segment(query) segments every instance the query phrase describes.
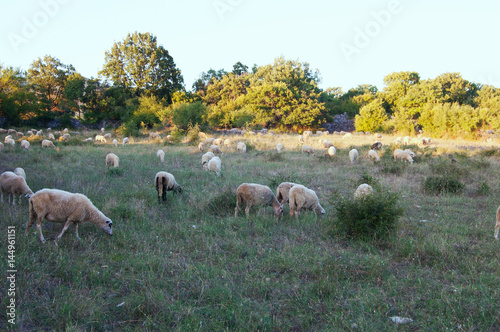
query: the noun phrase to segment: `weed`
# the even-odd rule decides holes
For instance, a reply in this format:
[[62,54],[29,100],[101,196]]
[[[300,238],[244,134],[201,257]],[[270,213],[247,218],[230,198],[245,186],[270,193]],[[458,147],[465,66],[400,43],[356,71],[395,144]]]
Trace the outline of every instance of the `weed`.
[[423,189],[425,193],[437,195],[450,193],[451,194],[461,194],[464,190],[465,186],[456,176],[452,175],[445,175],[441,176],[433,176],[425,178],[422,184]]

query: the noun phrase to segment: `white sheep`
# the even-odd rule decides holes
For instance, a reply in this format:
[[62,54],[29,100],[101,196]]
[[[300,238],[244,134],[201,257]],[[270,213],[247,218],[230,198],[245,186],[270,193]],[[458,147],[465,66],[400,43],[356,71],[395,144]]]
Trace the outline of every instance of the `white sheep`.
[[17,131],[14,129],[8,129],[8,134],[16,134]]
[[215,156],[209,160],[208,165],[207,167],[209,171],[214,172],[216,175],[221,176],[222,176],[221,169],[221,159],[217,156]]
[[50,133],[48,135],[48,139],[51,140],[55,140],[54,134]]
[[12,139],[12,135],[7,135],[4,139],[4,144],[5,142],[6,144],[8,139]]
[[209,151],[210,151],[215,154],[222,154],[222,151],[218,145],[214,144],[210,146]]
[[333,142],[332,142],[328,140],[322,140],[322,142],[321,143],[324,149],[328,149],[333,146],[334,146]]
[[202,142],[201,141],[198,145],[198,150],[201,152],[205,151],[204,150],[204,143]]
[[411,164],[413,164],[413,160],[410,154],[406,151],[404,151],[400,149],[396,149],[394,152],[394,160],[400,160],[407,161]]
[[213,143],[215,139],[216,138],[207,138],[206,140],[205,138],[204,145],[209,146],[211,146]]
[[91,137],[89,137],[85,139],[84,142],[93,142],[93,138]]
[[106,139],[111,139],[112,138],[112,134],[111,133],[107,133],[102,136]]
[[304,139],[303,135],[299,135],[298,139],[299,143],[299,144],[303,144],[304,143]]
[[119,167],[119,158],[116,154],[110,153],[109,152],[106,156],[105,161],[105,166],[108,167],[112,165],[115,168]]
[[123,147],[124,146],[129,143],[129,139],[130,138],[127,137],[123,138],[122,143]]
[[113,139],[112,143],[116,148],[118,144],[118,143],[117,139]]
[[41,227],[44,219],[50,222],[64,224],[61,233],[56,237],[56,241],[60,240],[63,234],[71,224],[75,224],[75,230],[76,238],[80,240],[78,233],[78,227],[80,223],[86,222],[90,222],[101,228],[107,235],[112,235],[112,221],[93,205],[92,203],[85,195],[77,193],[71,193],[66,191],[55,189],[42,189],[33,194],[29,201],[29,211],[30,219],[24,234],[28,234],[28,231],[36,221],[36,226],[38,230],[40,240],[43,244],[46,242],[43,236]]
[[409,145],[410,143],[410,138],[411,140],[410,136],[405,136],[403,139],[403,144],[405,145]]
[[160,140],[161,138],[161,136],[157,133],[150,133],[149,135],[149,139],[151,140],[156,139]]
[[358,199],[372,194],[373,192],[373,187],[365,183],[360,185],[359,185],[354,194],[354,198]]
[[55,148],[55,146],[52,141],[48,140],[43,140],[42,143],[42,148]]
[[276,196],[278,201],[280,204],[284,204],[289,202],[289,192],[291,188],[298,184],[291,182],[282,182],[277,188],[277,192]]
[[281,153],[283,150],[283,145],[282,143],[278,143],[276,147],[278,153]]
[[39,136],[43,136],[43,132],[44,131],[40,130],[36,132],[36,135]]
[[303,185],[297,184],[292,187],[289,192],[290,217],[294,215],[297,219],[300,210],[305,209],[313,210],[317,215],[321,215],[325,214],[324,208],[320,205],[319,200],[314,190],[307,188]]
[[224,147],[229,148],[230,148],[231,144],[231,140],[229,139],[225,139],[223,143]]
[[343,139],[352,139],[352,134],[350,133],[345,133],[342,138]]
[[246,151],[246,144],[243,142],[238,142],[237,145],[237,150],[238,152],[242,152],[245,153]]
[[216,145],[220,146],[223,145],[224,140],[221,138],[216,138],[218,139],[214,139],[213,144]]
[[69,133],[69,132],[68,128],[64,128],[62,132],[64,134],[65,133]]
[[164,151],[160,149],[160,150],[157,151],[156,156],[159,157],[160,161],[163,162],[164,162],[165,154],[165,152]]
[[23,168],[19,167],[18,167],[16,168],[15,168],[13,172],[17,175],[23,177],[26,181],[26,174]]
[[174,136],[173,136],[169,134],[169,135],[166,136],[167,143],[168,142],[172,142],[174,140]]
[[403,144],[403,140],[402,137],[397,137],[395,141],[396,146],[397,145],[401,145]]
[[7,145],[11,145],[13,148],[15,145],[15,140],[11,138],[6,138],[5,140],[5,144]]
[[353,149],[349,151],[349,158],[351,162],[351,163],[355,163],[358,158],[359,154],[357,149]]
[[30,143],[26,140],[22,140],[20,144],[21,148],[28,150],[30,147]]
[[162,201],[166,201],[166,195],[167,191],[172,191],[173,194],[182,193],[183,189],[176,181],[174,176],[170,173],[164,171],[156,172],[155,179],[155,183],[156,189],[158,193],[158,201],[160,204],[160,196]]
[[379,162],[380,160],[380,158],[375,150],[369,150],[368,155],[369,159],[375,162]]
[[303,134],[304,140],[308,139],[308,137],[309,139],[311,135],[312,137],[312,132],[310,131],[304,131]]
[[8,195],[8,201],[10,204],[10,197],[12,194],[12,205],[15,205],[15,199],[16,195],[19,195],[19,204],[21,204],[21,195],[27,195],[28,197],[34,193],[31,190],[23,177],[16,174],[14,172],[6,171],[0,175],[0,201],[3,202],[3,197],[4,193]]
[[328,155],[332,157],[335,156],[336,152],[336,148],[333,146],[331,146],[328,150]]
[[95,143],[96,142],[106,143],[107,142],[105,137],[102,135],[96,135],[94,141],[95,139]]
[[241,210],[242,204],[246,204],[245,212],[248,217],[250,209],[253,205],[257,206],[272,206],[276,217],[281,217],[283,213],[283,207],[278,201],[276,197],[269,187],[264,185],[252,183],[242,183],[237,189],[237,205],[235,209],[235,217],[237,217],[240,210]]
[[303,145],[301,149],[302,153],[306,153],[310,155],[310,154],[315,155],[315,152],[312,147],[305,145]]
[[498,236],[500,228],[500,205],[496,213],[496,223],[494,233],[494,238],[498,240]]
[[105,129],[103,126],[100,130],[103,135],[105,131]]
[[209,151],[203,155],[202,156],[202,168],[206,170],[208,170],[208,163],[215,155],[210,151]]

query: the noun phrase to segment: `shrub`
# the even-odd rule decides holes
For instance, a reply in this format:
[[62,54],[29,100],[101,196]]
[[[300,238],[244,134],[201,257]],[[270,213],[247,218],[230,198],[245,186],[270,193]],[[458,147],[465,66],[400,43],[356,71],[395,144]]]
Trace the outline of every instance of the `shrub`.
[[184,130],[188,129],[188,125],[204,125],[204,119],[207,113],[207,107],[198,101],[193,103],[183,103],[171,106],[170,114],[172,123],[178,127]]
[[454,194],[461,194],[466,186],[454,175],[446,174],[447,175],[439,176],[427,177],[423,182],[422,186],[425,193],[438,195],[441,194],[445,194],[449,193]]
[[233,192],[230,187],[226,187],[221,190],[217,191],[218,193],[214,196],[209,199],[206,205],[203,209],[205,212],[215,216],[221,217],[225,217],[234,213],[236,206],[236,192]]
[[375,191],[374,195],[367,195],[360,199],[355,199],[351,196],[343,197],[336,197],[332,198],[335,203],[337,212],[334,227],[336,232],[349,238],[353,238],[363,240],[383,240],[387,239],[397,231],[397,221],[404,211],[398,204],[399,194],[386,191]]
[[186,136],[187,142],[192,143],[196,143],[199,139],[199,135],[198,135],[201,130],[199,124],[195,124],[194,126],[190,123],[188,127]]

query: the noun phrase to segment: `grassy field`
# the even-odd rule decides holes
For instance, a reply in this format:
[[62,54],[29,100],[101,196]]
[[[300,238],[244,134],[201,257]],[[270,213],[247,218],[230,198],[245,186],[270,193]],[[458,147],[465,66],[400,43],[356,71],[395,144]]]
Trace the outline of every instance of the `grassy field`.
[[[337,145],[337,155],[332,158],[324,155],[315,136],[307,143],[317,150],[316,156],[301,155],[296,135],[274,136],[233,137],[233,147],[221,155],[223,178],[201,170],[201,154],[194,146],[182,143],[167,144],[137,140],[126,146],[88,143],[56,143],[59,150],[43,149],[35,142],[29,151],[7,147],[0,154],[0,173],[20,166],[25,169],[30,189],[54,188],[86,194],[97,207],[113,221],[114,234],[110,238],[93,224],[82,224],[78,241],[72,225],[56,246],[54,240],[63,226],[44,222],[43,231],[48,243],[40,244],[35,228],[24,234],[28,218],[28,199],[13,207],[4,202],[0,206],[1,268],[7,276],[7,228],[14,225],[16,232],[15,266],[17,270],[16,291],[16,326],[7,323],[6,310],[1,310],[0,328],[27,331],[126,331],[131,330],[218,331],[222,330],[265,331],[500,331],[500,243],[493,238],[496,210],[500,201],[500,154],[496,146],[467,142],[435,141],[427,148],[410,147],[417,153],[413,166],[392,161],[392,137],[384,137],[380,163],[374,164],[366,158],[373,137],[355,137],[348,141],[332,135],[326,136]],[[340,237],[332,230],[336,220],[335,204],[339,197],[352,196],[359,182],[366,177],[374,178],[384,189],[399,193],[404,213],[398,222],[397,234],[388,242],[363,242]],[[316,191],[327,215],[319,219],[313,213],[303,213],[297,220],[288,216],[288,206],[281,220],[274,218],[272,208],[252,209],[250,217],[234,217],[236,187],[243,182],[262,183],[274,189],[283,181],[298,182]],[[452,172],[466,185],[461,195],[431,195],[424,192],[422,184],[427,177]],[[175,196],[168,192],[166,204],[158,204],[153,176],[161,169],[173,173],[185,192]],[[105,169],[105,155],[114,151],[120,158],[120,172]],[[350,145],[360,150],[360,159],[352,166],[348,158]],[[235,152],[236,139],[247,142],[248,152],[243,154]],[[411,318],[412,322],[398,325],[391,320],[393,316]],[[166,153],[165,163],[161,163],[155,154],[161,147]],[[278,155],[274,148],[278,141],[284,144],[285,152]],[[6,308],[9,300],[2,290],[2,306]],[[0,288],[7,289],[5,277]]]

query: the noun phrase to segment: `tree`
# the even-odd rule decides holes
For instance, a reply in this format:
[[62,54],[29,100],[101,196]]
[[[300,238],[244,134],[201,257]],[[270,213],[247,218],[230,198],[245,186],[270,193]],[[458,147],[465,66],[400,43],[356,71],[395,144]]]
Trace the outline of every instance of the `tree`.
[[233,68],[232,73],[235,75],[242,75],[248,73],[248,66],[244,65],[240,62],[238,61],[237,63],[233,65]]
[[384,122],[388,120],[387,114],[383,105],[383,99],[377,98],[360,109],[360,114],[355,116],[355,127],[357,131],[370,131],[370,132],[379,130],[383,128]]
[[216,70],[210,68],[206,73],[204,72],[201,73],[199,78],[194,82],[192,87],[193,91],[203,97],[205,96],[208,86],[217,80],[221,80],[228,73],[224,69]]
[[145,91],[152,93],[161,99],[165,98],[169,104],[172,102],[171,97],[173,93],[183,89],[183,78],[180,71],[176,66],[173,59],[162,45],[157,45],[157,38],[153,35],[149,33],[140,33],[136,32],[128,35],[122,42],[114,43],[110,51],[105,52],[105,63],[99,74],[112,81],[115,86],[134,89],[138,96]]
[[412,86],[417,85],[420,81],[420,77],[418,73],[406,71],[407,72],[395,72],[384,77],[384,81],[385,87],[383,91],[383,98],[387,103],[389,108],[389,112],[392,113],[400,106],[400,101],[405,97]]
[[18,126],[22,124],[22,120],[27,120],[33,117],[37,107],[35,94],[31,92],[26,84],[26,77],[24,72],[19,69],[15,69],[11,67],[5,68],[0,64],[0,116],[6,119],[6,125]]
[[85,78],[78,73],[74,73],[69,76],[64,87],[63,93],[64,101],[64,105],[72,114],[76,114],[78,111],[78,117],[81,118],[82,116],[80,107],[82,104],[85,86]]

